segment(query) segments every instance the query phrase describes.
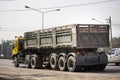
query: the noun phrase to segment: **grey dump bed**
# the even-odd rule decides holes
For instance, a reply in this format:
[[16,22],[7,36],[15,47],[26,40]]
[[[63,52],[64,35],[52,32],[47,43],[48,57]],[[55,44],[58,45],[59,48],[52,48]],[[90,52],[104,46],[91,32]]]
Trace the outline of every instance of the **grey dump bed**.
[[24,34],[25,40],[25,48],[47,48],[51,47],[52,48],[65,47],[69,47],[73,48],[71,47],[82,48],[92,48],[105,47],[109,46],[109,25],[101,24],[73,24],[71,25],[67,25],[53,28],[41,30],[31,31],[32,32],[27,32]]

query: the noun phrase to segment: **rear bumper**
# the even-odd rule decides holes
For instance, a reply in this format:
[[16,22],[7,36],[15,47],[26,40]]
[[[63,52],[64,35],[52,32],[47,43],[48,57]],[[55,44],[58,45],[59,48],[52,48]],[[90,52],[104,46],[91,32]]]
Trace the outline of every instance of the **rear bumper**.
[[76,56],[76,65],[80,66],[79,65],[85,66],[94,65],[107,64],[108,63],[108,59],[106,54],[101,54],[103,55],[97,55],[87,56],[89,55],[81,56]]

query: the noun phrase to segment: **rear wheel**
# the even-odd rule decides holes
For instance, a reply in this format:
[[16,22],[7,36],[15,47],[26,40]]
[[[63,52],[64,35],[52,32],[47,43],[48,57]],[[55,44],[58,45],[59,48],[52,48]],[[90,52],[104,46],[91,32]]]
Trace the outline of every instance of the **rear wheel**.
[[50,67],[53,69],[57,69],[58,65],[57,67],[57,56],[58,55],[54,54],[50,56]]
[[25,67],[27,68],[31,68],[30,59],[28,54],[25,58]]
[[67,67],[70,72],[72,72],[76,71],[77,67],[76,66],[75,58],[72,56],[70,56],[67,61]]
[[31,59],[31,65],[32,69],[33,69],[37,68],[36,57],[33,56]]
[[66,61],[64,57],[62,56],[61,56],[58,61],[58,66],[60,71],[65,71],[66,69]]
[[19,67],[18,58],[16,57],[14,57],[13,61],[14,59],[14,67]]
[[32,56],[31,61],[31,65],[32,69],[41,68],[42,68],[42,58],[37,56]]

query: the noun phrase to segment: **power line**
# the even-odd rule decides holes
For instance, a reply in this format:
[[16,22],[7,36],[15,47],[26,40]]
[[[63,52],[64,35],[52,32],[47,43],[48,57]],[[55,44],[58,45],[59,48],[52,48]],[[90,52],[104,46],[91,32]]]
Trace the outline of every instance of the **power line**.
[[0,29],[0,31],[27,31],[32,30],[34,29],[27,28],[25,29],[26,28],[22,29],[17,28],[19,29],[15,28],[17,29],[9,28],[11,29]]
[[[0,29],[0,33],[2,30],[3,32],[6,31],[33,31],[33,29],[28,28],[24,29],[26,28],[22,29],[14,29],[10,28],[12,29]],[[37,30],[36,28],[35,30]]]
[[27,9],[19,9],[17,10],[0,10],[0,12],[10,12],[21,11],[30,11],[30,8],[29,10]]
[[0,30],[1,31],[28,31],[26,30]]
[[111,25],[119,26],[120,28],[120,24],[113,24]]
[[[72,5],[60,6],[55,7],[51,7],[39,8],[35,8],[40,10],[43,9],[47,9],[60,8],[67,8],[72,7],[83,6],[92,5],[99,4],[112,2],[116,1],[120,1],[118,0],[103,0],[105,1],[100,1],[87,3],[78,4]],[[0,10],[0,12],[7,12],[20,11],[27,11],[31,9],[18,9],[16,10]]]
[[42,8],[40,9],[46,9],[59,8],[65,8],[72,7],[83,6],[90,5],[99,4],[111,2],[115,1],[119,1],[117,0],[106,0],[104,1],[92,2],[88,3],[78,4],[74,5],[70,5],[64,6],[54,7]]
[[13,0],[0,0],[0,2],[5,1],[15,1]]

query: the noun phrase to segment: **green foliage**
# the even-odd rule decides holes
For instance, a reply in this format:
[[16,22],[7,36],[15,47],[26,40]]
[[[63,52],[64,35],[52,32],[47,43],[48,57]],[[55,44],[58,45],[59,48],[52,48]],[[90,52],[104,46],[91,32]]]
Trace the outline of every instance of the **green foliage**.
[[1,57],[5,58],[11,58],[12,45],[13,41],[12,43],[12,40],[1,40],[0,49],[0,58],[2,54],[3,55],[5,55]]
[[112,38],[112,44],[113,48],[120,48],[120,37],[116,37]]

